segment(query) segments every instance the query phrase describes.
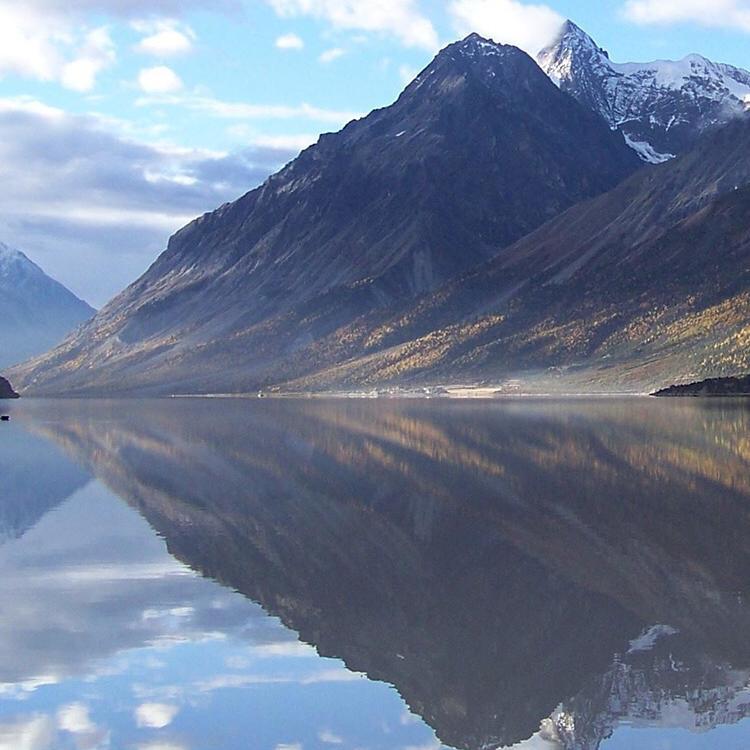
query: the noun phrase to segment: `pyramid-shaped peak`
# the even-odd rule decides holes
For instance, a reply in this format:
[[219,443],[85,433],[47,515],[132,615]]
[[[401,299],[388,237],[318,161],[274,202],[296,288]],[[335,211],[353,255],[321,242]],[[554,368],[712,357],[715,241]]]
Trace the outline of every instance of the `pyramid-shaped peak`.
[[590,35],[569,18],[563,24],[555,40],[546,48],[540,52],[540,57],[544,56],[548,56],[553,53],[566,49],[585,49],[588,51],[594,51],[608,57],[608,53],[599,46]]
[[474,44],[485,45],[499,46],[495,41],[476,32],[472,32],[462,40],[458,42],[459,45],[466,46]]
[[489,79],[497,79],[498,83],[504,80],[512,81],[515,75],[524,79],[538,71],[538,67],[528,55],[517,47],[498,43],[475,32],[462,39],[451,44],[442,49],[426,69],[422,72],[408,89],[420,88],[430,80],[433,84],[447,76],[464,75],[468,73],[476,74]]
[[528,55],[517,47],[500,43],[474,32],[463,39],[449,45],[440,52],[434,61],[438,63],[445,61],[457,61],[473,63],[503,63],[528,59]]
[[576,23],[569,19],[567,19],[564,23],[561,30],[560,36],[566,36],[573,35],[582,36],[586,37],[590,39],[591,37],[580,27]]

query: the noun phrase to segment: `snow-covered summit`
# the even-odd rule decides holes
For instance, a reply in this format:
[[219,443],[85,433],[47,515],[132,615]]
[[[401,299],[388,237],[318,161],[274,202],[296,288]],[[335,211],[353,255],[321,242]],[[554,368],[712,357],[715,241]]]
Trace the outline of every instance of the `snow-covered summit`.
[[628,144],[638,152],[644,160],[652,162],[664,161],[688,149],[703,132],[747,111],[750,106],[750,72],[729,65],[716,63],[700,55],[692,54],[678,61],[662,60],[644,63],[615,63],[597,43],[573,22],[567,20],[555,42],[540,52],[537,59],[541,67],[559,87],[601,115],[612,128],[622,131]]

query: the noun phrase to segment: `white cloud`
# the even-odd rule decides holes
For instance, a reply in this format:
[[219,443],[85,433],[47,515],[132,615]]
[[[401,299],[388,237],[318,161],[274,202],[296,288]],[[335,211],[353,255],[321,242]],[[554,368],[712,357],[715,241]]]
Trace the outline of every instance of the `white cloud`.
[[340,58],[346,54],[345,50],[341,48],[333,48],[325,51],[319,56],[319,61],[326,64],[334,61]]
[[308,134],[302,134],[298,135],[261,135],[255,136],[252,140],[253,145],[261,147],[293,151],[300,151],[314,144],[318,139],[318,135]]
[[152,703],[145,703],[138,706],[135,711],[135,719],[139,727],[159,729],[167,727],[172,722],[179,711],[178,707],[170,704]]
[[666,24],[690,22],[709,27],[722,27],[739,29],[750,33],[750,2],[746,0],[669,0],[628,0],[624,7],[624,14],[628,19],[641,24]]
[[91,29],[81,24],[72,24],[65,18],[54,13],[43,13],[30,4],[11,3],[6,0],[0,0],[0,76],[13,74],[45,81],[59,81],[68,88],[79,91],[90,91],[95,85],[96,75],[115,62],[115,48],[106,27]]
[[275,44],[277,48],[284,50],[300,50],[305,47],[304,40],[296,34],[290,33],[281,36],[277,38]]
[[264,644],[253,647],[253,654],[261,658],[276,657],[314,658],[318,656],[318,652],[313,646],[297,641],[291,641],[284,643],[280,643]]
[[151,94],[168,94],[180,91],[183,87],[183,83],[179,76],[170,68],[166,66],[157,66],[149,68],[143,69],[139,72],[138,79],[138,85],[144,93]]
[[76,116],[29,98],[0,98],[0,189],[6,197],[0,206],[0,220],[4,240],[29,252],[46,270],[93,304],[100,305],[140,274],[164,247],[168,236],[192,219],[252,189],[296,155],[300,142],[246,139],[247,146],[234,154],[182,148],[161,142],[153,144],[109,118],[93,115]]
[[220,674],[208,679],[194,683],[191,689],[195,692],[205,693],[227,689],[235,689],[261,685],[288,684],[310,685],[332,683],[344,683],[358,681],[366,679],[364,674],[350,671],[344,667],[324,669],[309,674],[272,676],[264,674]]
[[56,31],[27,6],[20,4],[1,3],[0,8],[0,75],[11,73],[47,81],[55,78],[63,63],[63,57],[58,48],[62,43],[70,42],[70,36],[60,28]]
[[137,21],[132,24],[135,29],[146,35],[136,46],[136,51],[140,53],[163,58],[192,52],[194,41],[196,37],[195,32],[188,26],[180,25],[177,21],[170,19],[163,19],[158,21]]
[[344,742],[342,738],[329,730],[323,730],[318,734],[318,738],[321,742],[325,744],[340,745]]
[[308,16],[327,22],[335,29],[383,33],[393,36],[406,46],[424,48],[434,52],[439,45],[438,37],[435,27],[429,19],[419,11],[416,0],[266,0],[280,17],[285,18]]
[[417,76],[419,72],[417,69],[407,65],[401,65],[399,68],[399,75],[403,84],[408,84],[412,82]]
[[61,83],[67,88],[81,92],[91,91],[95,87],[97,75],[115,62],[116,57],[114,44],[106,27],[101,27],[88,32],[83,46],[74,60],[64,65],[61,76]]
[[88,707],[81,703],[74,703],[62,707],[58,710],[57,717],[59,728],[74,734],[90,734],[96,731],[97,727],[90,719]]
[[279,105],[255,104],[244,102],[232,102],[192,93],[187,94],[144,97],[136,101],[137,106],[176,106],[199,112],[223,119],[249,120],[258,119],[303,119],[341,127],[351,120],[360,117],[360,113],[324,109],[305,103],[298,105]]
[[460,35],[476,32],[499,43],[516,45],[533,56],[554,38],[564,21],[563,17],[550,7],[543,4],[529,4],[515,0],[451,0],[449,10]]
[[[23,5],[43,13],[57,13],[68,17],[77,16],[88,12],[92,12],[127,18],[137,18],[146,15],[179,15],[194,9],[210,9],[218,11],[237,11],[241,6],[239,0],[23,0]],[[20,5],[19,0],[2,0],[3,3]]]
[[50,717],[43,715],[38,715],[30,718],[7,724],[0,724],[0,750],[46,750],[51,747],[54,737],[54,725]]

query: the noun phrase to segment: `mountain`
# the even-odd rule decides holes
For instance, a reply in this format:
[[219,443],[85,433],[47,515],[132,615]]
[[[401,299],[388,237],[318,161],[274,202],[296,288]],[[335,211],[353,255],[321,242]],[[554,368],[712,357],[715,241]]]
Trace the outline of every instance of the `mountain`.
[[569,20],[554,43],[540,52],[537,61],[560,88],[603,117],[612,129],[621,131],[630,145],[646,161],[658,163],[683,153],[691,147],[702,134],[746,111],[750,105],[750,72],[730,65],[715,63],[695,53],[677,61],[660,60],[648,63],[614,63],[592,38]]
[[58,349],[14,372],[16,387],[41,393],[250,391],[276,379],[291,357],[304,364],[308,348],[365,314],[410,301],[475,266],[578,201],[603,193],[639,167],[637,156],[597,116],[555,87],[532,59],[520,50],[471,36],[444,49],[393,104],[326,136],[259,188],[186,226],[171,239],[167,249],[146,273]]
[[42,353],[60,342],[76,327],[94,315],[94,310],[59,283],[48,276],[23,253],[0,242],[0,367],[5,367]]

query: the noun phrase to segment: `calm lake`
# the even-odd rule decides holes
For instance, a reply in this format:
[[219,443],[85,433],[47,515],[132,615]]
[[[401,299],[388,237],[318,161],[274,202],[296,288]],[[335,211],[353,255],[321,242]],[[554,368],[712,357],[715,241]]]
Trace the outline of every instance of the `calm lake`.
[[293,401],[207,399],[121,402],[19,401],[2,407],[13,419],[0,426],[0,750],[287,750],[573,749],[747,750],[750,736],[750,402],[717,400]]

